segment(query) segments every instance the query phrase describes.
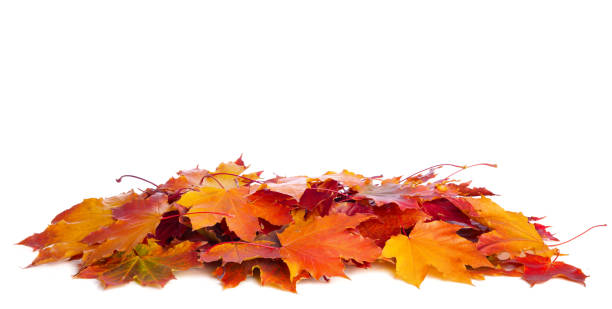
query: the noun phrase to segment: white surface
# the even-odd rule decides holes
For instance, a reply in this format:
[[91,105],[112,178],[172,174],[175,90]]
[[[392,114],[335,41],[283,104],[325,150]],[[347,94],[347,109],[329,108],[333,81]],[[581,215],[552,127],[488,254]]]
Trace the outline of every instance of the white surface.
[[55,214],[87,197],[109,196],[145,184],[129,181],[116,185],[114,178],[129,172],[161,183],[179,170],[200,166],[213,169],[218,162],[235,159],[241,152],[255,170],[264,169],[267,176],[313,174],[345,168],[369,175],[404,175],[437,163],[498,162],[500,169],[479,167],[459,175],[502,195],[495,200],[508,209],[543,217],[560,239],[566,240],[590,226],[610,221],[610,113],[606,108],[612,101],[612,11],[610,1],[171,1],[78,1],[2,1],[0,7],[0,118],[3,213],[1,229],[3,301],[28,308],[204,307],[211,308],[269,307],[403,308],[411,306],[513,308],[526,307],[555,308],[609,303],[610,253],[610,228],[598,229],[561,249],[570,255],[561,259],[581,267],[589,276],[586,288],[560,279],[532,288],[518,278],[490,278],[471,286],[427,279],[419,290],[394,278],[388,270],[349,270],[352,281],[336,278],[329,283],[300,283],[297,295],[270,288],[259,288],[253,279],[225,292],[211,275],[197,270],[181,273],[162,290],[141,287],[135,284],[104,291],[95,280],[71,280],[76,265],[65,263],[22,270],[35,256],[28,248],[12,245],[30,234],[41,231]]

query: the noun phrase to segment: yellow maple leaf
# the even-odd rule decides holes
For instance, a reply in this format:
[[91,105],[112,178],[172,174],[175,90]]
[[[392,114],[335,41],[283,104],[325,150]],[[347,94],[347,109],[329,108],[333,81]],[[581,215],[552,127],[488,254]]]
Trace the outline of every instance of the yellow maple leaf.
[[418,287],[430,271],[437,271],[444,279],[465,283],[471,283],[472,276],[465,266],[480,267],[491,266],[490,262],[477,249],[475,244],[455,234],[462,227],[440,221],[427,223],[418,222],[408,237],[400,234],[392,237],[387,241],[382,252],[383,258],[396,258],[396,275],[403,280]]
[[521,213],[507,211],[486,197],[479,198],[465,198],[471,205],[476,212],[476,215],[465,212],[468,216],[482,224],[492,229],[492,231],[481,235],[478,242],[478,249],[485,254],[488,255],[506,252],[517,257],[525,252],[551,257],[555,251],[550,249],[545,243],[533,224],[529,223],[528,218]]

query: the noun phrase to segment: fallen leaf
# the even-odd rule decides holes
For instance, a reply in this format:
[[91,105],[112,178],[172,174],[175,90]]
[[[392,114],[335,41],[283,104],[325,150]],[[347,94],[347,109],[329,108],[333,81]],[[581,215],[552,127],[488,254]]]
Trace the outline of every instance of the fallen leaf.
[[247,278],[247,276],[252,276],[255,269],[259,271],[260,282],[262,286],[272,286],[296,293],[296,280],[289,280],[289,270],[283,261],[279,259],[256,259],[238,263],[229,263],[219,267],[215,270],[214,274],[220,278],[224,288],[232,288],[236,286]]
[[[272,200],[256,197],[251,200],[248,199],[249,189],[245,187],[234,188],[230,189],[224,189],[209,187],[203,187],[198,190],[185,193],[177,203],[183,206],[190,208],[186,215],[190,218],[193,229],[198,229],[215,225],[225,218],[228,228],[243,240],[250,241],[254,240],[257,232],[261,231],[258,219],[260,217],[271,222],[289,223],[291,219],[288,214],[289,210],[288,208],[272,198]],[[214,212],[212,213],[201,213],[203,212]]]
[[126,251],[130,250],[140,243],[149,234],[153,234],[161,220],[162,215],[171,207],[167,202],[167,196],[159,193],[146,198],[133,201],[112,210],[113,217],[118,220],[111,225],[100,229],[91,233],[81,240],[92,248],[84,252],[83,259],[84,266],[89,265],[97,260],[111,255],[115,250],[122,251]]
[[373,212],[376,217],[374,217],[360,224],[357,228],[361,235],[373,239],[379,247],[384,247],[386,241],[392,236],[400,234],[403,230],[407,230],[413,227],[416,223],[430,218],[428,215],[418,210],[410,209],[400,210],[398,206],[394,204],[388,204],[383,206],[374,208]]
[[484,196],[494,194],[484,187],[471,187],[469,182],[459,182],[450,176],[435,181],[437,168],[448,166],[464,169],[482,164],[469,165],[440,164],[408,176],[385,177],[368,177],[345,170],[339,173],[329,172],[317,178],[303,176],[260,179],[261,172],[244,174],[248,167],[241,157],[232,162],[221,163],[214,172],[199,168],[184,170],[161,185],[134,175],[123,175],[147,182],[150,186],[138,195],[132,191],[105,199],[87,199],[56,216],[44,231],[30,236],[19,243],[40,251],[31,266],[61,260],[81,260],[78,277],[99,279],[106,287],[134,281],[146,286],[162,286],[174,278],[173,271],[206,265],[213,266],[224,287],[234,287],[249,276],[259,276],[262,285],[272,285],[294,292],[297,281],[307,278],[329,281],[332,276],[345,277],[345,266],[366,268],[378,263],[395,263],[397,276],[418,287],[427,275],[464,283],[482,279],[487,275],[520,276],[532,285],[557,277],[564,278],[583,284],[586,277],[580,269],[556,260],[560,253],[558,247],[584,234],[548,247],[543,241],[556,239],[544,225],[534,222],[540,219],[505,210]]
[[218,260],[222,260],[224,264],[231,262],[236,263],[240,263],[247,260],[258,258],[267,258],[269,259],[280,258],[279,249],[278,247],[274,247],[274,243],[269,241],[256,241],[251,243],[243,242],[226,242],[215,245],[208,249],[207,251],[200,254],[200,261],[205,262],[213,262]]
[[465,198],[478,214],[470,217],[475,220],[491,229],[493,231],[480,235],[478,243],[478,249],[486,255],[496,254],[502,252],[507,252],[515,256],[518,256],[525,252],[529,251],[546,256],[551,256],[555,253],[544,243],[542,238],[535,228],[522,213],[518,213],[507,211],[486,197],[480,198]]
[[102,199],[103,198],[92,198],[83,200],[82,202],[59,214],[52,220],[52,224],[47,227],[44,232],[35,234],[21,241],[19,244],[26,245],[40,251],[37,257],[31,264],[32,266],[70,258],[82,253],[90,247],[80,241],[91,233],[113,223],[112,213],[112,209],[134,200],[139,196],[132,191],[114,197]]
[[474,244],[455,234],[462,227],[440,221],[436,221],[428,223],[417,223],[408,237],[404,235],[397,235],[390,238],[386,243],[381,255],[386,258],[396,258],[396,273],[399,278],[418,287],[433,267],[447,280],[465,283],[471,283],[472,276],[465,266],[478,267],[492,266],[485,256],[479,252]]
[[385,183],[387,184],[375,185],[371,184],[363,187],[355,197],[356,199],[365,198],[373,200],[378,206],[380,206],[391,203],[397,204],[401,210],[408,209],[418,209],[418,202],[409,196],[410,191],[405,187],[399,184],[393,183]]
[[298,212],[294,217],[294,223],[277,235],[281,243],[280,255],[289,268],[292,279],[296,278],[303,270],[307,271],[316,279],[326,276],[339,276],[346,277],[343,270],[344,266],[341,259],[353,259],[359,262],[372,262],[380,255],[380,248],[371,240],[347,230],[355,227],[362,222],[373,217],[369,215],[357,214],[353,216],[349,216],[342,214],[333,214],[323,217],[317,217],[313,216],[307,219],[303,219],[303,212]]
[[524,269],[522,278],[532,286],[536,284],[545,282],[554,277],[559,277],[585,285],[584,282],[587,276],[579,269],[571,265],[558,261],[551,262],[550,258],[536,255],[526,254],[526,257],[518,257],[514,259],[524,265]]
[[180,270],[186,270],[201,264],[197,260],[197,255],[195,250],[200,244],[187,241],[181,243],[171,248],[165,250],[150,239],[147,245],[141,244],[137,245],[133,251],[122,252],[118,252],[105,260],[93,264],[81,270],[76,276],[79,278],[96,278],[100,280],[105,288],[127,283],[131,281],[135,281],[144,286],[154,286],[163,287],[169,280],[174,279],[173,271]]

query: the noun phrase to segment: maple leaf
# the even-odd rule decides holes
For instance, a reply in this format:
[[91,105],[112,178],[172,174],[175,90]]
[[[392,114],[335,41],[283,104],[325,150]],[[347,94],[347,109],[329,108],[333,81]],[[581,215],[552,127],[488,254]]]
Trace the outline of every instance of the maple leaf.
[[253,276],[253,270],[258,269],[259,271],[260,282],[262,286],[268,285],[296,293],[296,283],[299,279],[299,277],[293,280],[290,279],[289,270],[286,264],[281,259],[255,259],[239,263],[228,263],[217,268],[213,273],[220,278],[224,288],[233,288],[243,281],[249,276]]
[[322,180],[332,179],[346,186],[353,187],[359,187],[370,183],[371,179],[362,175],[351,172],[347,170],[343,170],[341,173],[327,172],[319,178]]
[[304,176],[296,176],[294,177],[277,177],[266,181],[260,188],[252,187],[255,190],[266,188],[272,191],[280,193],[285,194],[292,197],[296,200],[299,200],[308,186],[307,181],[308,178]]
[[460,184],[450,183],[446,183],[446,187],[453,192],[453,194],[464,196],[488,196],[495,194],[483,187],[475,187],[470,188],[469,186],[472,182],[465,182]]
[[154,286],[163,287],[169,280],[174,279],[173,271],[180,270],[186,270],[201,265],[197,260],[197,252],[194,250],[202,244],[187,241],[182,242],[171,248],[165,250],[154,242],[153,240],[149,239],[148,244],[139,244],[132,250],[125,252],[117,252],[110,257],[95,263],[81,270],[76,276],[79,278],[95,278],[99,279],[105,288],[127,283],[133,280],[144,286]]
[[550,226],[543,225],[539,223],[533,222],[543,219],[543,217],[528,217],[529,222],[534,224],[534,226],[540,235],[544,240],[556,241],[560,241],[556,237],[547,230]]
[[40,250],[39,254],[31,264],[31,266],[37,265],[69,258],[80,254],[90,247],[86,244],[80,242],[84,237],[93,232],[114,222],[111,210],[135,199],[139,196],[132,191],[109,198],[95,198],[85,199],[80,203],[59,214],[52,220],[52,224],[47,227],[42,233],[35,234],[21,241],[19,244],[30,246],[36,250]]
[[493,230],[483,234],[479,237],[478,244],[478,249],[485,254],[488,255],[507,252],[514,256],[518,256],[527,251],[547,256],[551,256],[555,253],[544,242],[542,238],[536,229],[522,213],[511,212],[505,210],[491,200],[485,197],[479,198],[466,198],[477,214],[470,213],[466,213],[469,217]]
[[368,200],[357,200],[355,201],[343,202],[339,202],[332,205],[330,209],[330,213],[343,213],[347,215],[351,216],[358,213],[367,214],[374,214],[374,208],[370,204]]
[[[476,222],[472,221],[469,216],[464,213],[456,205],[457,201],[456,199],[454,204],[451,200],[444,198],[423,202],[422,207],[423,211],[431,216],[435,220],[441,220],[450,223],[467,227],[471,227],[484,230],[487,228],[481,225]],[[471,208],[471,204],[469,207]]]
[[165,183],[157,187],[158,190],[173,192],[199,187],[232,188],[249,184],[258,179],[261,172],[253,173],[246,175],[240,175],[249,167],[244,164],[241,157],[232,162],[221,163],[213,173],[205,169],[196,168],[189,170],[182,170],[177,173],[180,176],[176,178],[171,178]]
[[288,226],[283,232],[278,234],[278,238],[281,244],[280,255],[289,268],[293,280],[304,270],[310,273],[314,278],[337,276],[347,277],[343,272],[344,266],[341,259],[353,259],[359,262],[372,262],[380,255],[380,249],[372,240],[347,230],[355,227],[362,222],[373,217],[370,215],[358,214],[351,216],[343,214],[333,214],[323,217],[314,216],[304,219],[304,211],[295,213],[294,223]]
[[210,176],[203,179],[202,186],[226,189],[235,188],[249,184],[258,179],[261,172],[258,172],[249,174],[241,175],[249,166],[245,166],[241,156],[236,161],[223,163],[219,164],[214,173],[209,173],[204,176]]
[[316,182],[310,185],[312,187],[305,190],[299,201],[300,206],[305,209],[315,212],[320,215],[327,215],[334,202],[335,198],[341,195],[338,191],[343,188],[336,180],[328,179],[322,182]]
[[91,246],[99,244],[84,252],[83,259],[83,264],[86,266],[101,258],[111,255],[115,250],[122,251],[126,251],[130,250],[140,243],[149,234],[153,234],[161,220],[162,215],[171,207],[167,202],[167,196],[163,194],[157,193],[145,199],[133,201],[112,210],[113,217],[118,220],[111,225],[91,233],[84,238],[82,242]]
[[258,258],[267,258],[269,259],[280,258],[279,247],[273,247],[274,243],[269,241],[256,241],[251,243],[241,242],[226,242],[215,245],[208,249],[207,251],[200,254],[200,261],[205,262],[213,262],[219,260],[223,260],[223,265],[229,262],[240,263],[246,260]]
[[543,225],[538,223],[533,223],[534,226],[537,232],[539,233],[543,240],[558,241],[560,240],[556,238],[556,237],[547,230],[550,226]]
[[[416,186],[420,184],[425,183],[430,180],[436,177],[438,175],[434,172],[438,169],[442,167],[443,166],[434,166],[427,169],[412,175],[406,178],[402,183],[408,185],[412,186]],[[426,175],[421,173],[424,172],[427,171]]]
[[552,255],[559,255],[558,249],[550,249],[543,240],[556,240],[545,225],[533,222],[542,219],[504,210],[483,195],[493,195],[489,189],[470,187],[470,183],[449,179],[459,171],[434,182],[436,169],[446,165],[464,169],[482,164],[467,166],[439,164],[407,177],[368,177],[344,170],[339,173],[329,172],[317,178],[297,177],[277,177],[263,181],[258,180],[261,172],[243,174],[247,168],[241,157],[232,162],[221,163],[214,172],[198,168],[178,172],[178,176],[160,185],[134,175],[123,175],[145,181],[154,186],[138,194],[130,192],[106,199],[87,199],[56,216],[43,232],[34,234],[19,243],[40,251],[30,266],[55,261],[82,258],[78,277],[99,279],[105,287],[136,281],[145,286],[163,286],[174,277],[173,272],[208,263],[218,266],[215,272],[225,288],[235,286],[250,276],[259,276],[262,285],[272,285],[295,293],[296,281],[306,278],[325,279],[335,275],[345,277],[345,265],[367,268],[375,261],[395,262],[397,276],[418,287],[428,274],[463,283],[489,275],[520,276],[532,285],[558,276],[583,284],[586,276],[576,267],[551,259]]
[[428,215],[418,210],[409,209],[401,211],[396,204],[388,204],[383,206],[374,208],[373,212],[376,216],[376,217],[361,223],[357,228],[361,235],[375,240],[376,244],[383,248],[385,243],[391,236],[399,234],[402,230],[406,230],[412,227],[418,222],[429,218]]
[[[256,233],[259,229],[259,225],[257,220],[250,208],[246,196],[248,193],[248,188],[234,188],[227,190],[218,188],[204,187],[196,191],[189,192],[185,193],[177,203],[190,209],[186,215],[190,218],[192,228],[196,230],[205,227],[211,226],[220,222],[225,217],[228,227],[233,231],[241,238],[250,241],[254,239]],[[199,212],[214,212],[228,215],[222,215]]]
[[532,286],[536,284],[545,282],[552,278],[557,277],[580,283],[585,286],[584,282],[587,276],[579,269],[575,267],[562,262],[554,261],[552,263],[550,257],[545,257],[536,255],[526,254],[525,257],[518,257],[514,259],[524,265],[524,269],[522,278]]
[[179,205],[174,206],[179,210],[175,210],[167,212],[163,215],[167,219],[162,220],[155,230],[154,237],[160,245],[166,245],[170,243],[173,239],[178,239],[182,237],[187,234],[191,230],[190,225],[187,218],[182,216],[187,212],[187,209]]
[[435,221],[428,223],[420,222],[416,224],[409,236],[401,235],[392,236],[386,243],[382,253],[383,258],[396,258],[396,273],[399,278],[418,287],[432,268],[439,272],[444,279],[465,283],[471,283],[472,276],[465,266],[479,267],[492,266],[485,256],[479,252],[474,244],[455,234],[462,227],[440,221]]
[[[190,218],[193,229],[198,229],[210,226],[220,222],[225,217],[228,228],[243,240],[253,241],[257,232],[261,230],[258,218],[262,218],[274,224],[275,222],[281,224],[290,222],[291,218],[289,214],[290,209],[277,200],[275,196],[267,196],[263,193],[255,196],[250,199],[247,197],[249,189],[245,187],[226,189],[207,187],[203,187],[198,190],[185,193],[177,203],[186,207],[190,207],[189,211],[186,215]],[[213,214],[200,212],[214,212]]]
[[184,171],[182,170],[177,173],[180,176],[176,178],[171,178],[165,183],[159,186],[158,185],[158,189],[168,191],[178,191],[182,189],[190,188],[200,186],[205,177],[211,173],[209,171],[204,169],[199,169],[197,166],[196,168],[189,170]]
[[401,210],[408,209],[418,209],[418,202],[414,199],[410,198],[409,193],[410,193],[409,189],[399,184],[393,183],[385,183],[380,185],[367,185],[360,189],[358,194],[354,196],[356,199],[363,198],[371,199],[379,206],[381,206],[390,203],[394,203],[398,205]]
[[281,226],[292,222],[291,209],[295,207],[297,204],[296,200],[289,196],[284,194],[268,190],[260,190],[251,194],[247,198],[253,214],[257,217],[262,218],[274,225]]
[[483,280],[485,279],[484,275],[493,276],[501,276],[520,277],[524,274],[518,269],[517,265],[513,264],[507,264],[507,263],[502,266],[499,266],[495,268],[489,267],[481,267],[477,268],[469,269],[470,273],[473,275],[474,279]]

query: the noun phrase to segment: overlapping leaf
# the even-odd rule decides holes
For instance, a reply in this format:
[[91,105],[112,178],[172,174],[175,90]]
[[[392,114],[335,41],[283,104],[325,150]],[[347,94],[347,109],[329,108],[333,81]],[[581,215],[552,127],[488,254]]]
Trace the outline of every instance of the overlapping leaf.
[[[137,194],[131,191],[114,197],[87,199],[56,216],[44,231],[28,237],[19,243],[40,251],[31,266],[55,261],[82,258],[77,278],[98,278],[106,288],[134,281],[142,285],[162,287],[174,277],[173,272],[209,264],[215,267],[214,273],[225,288],[234,287],[251,275],[259,278],[261,284],[295,292],[297,282],[304,279],[325,280],[335,276],[346,277],[345,267],[368,267],[373,263],[394,263],[398,277],[418,287],[428,274],[452,281],[466,283],[492,275],[521,277],[531,285],[559,277],[583,284],[586,277],[580,269],[556,260],[559,251],[545,242],[558,240],[536,218],[505,210],[486,197],[494,194],[487,189],[445,178],[435,180],[441,164],[407,177],[369,177],[348,171],[326,173],[318,177],[282,177],[260,180],[261,172],[244,174],[248,167],[240,158],[232,162],[221,163],[214,172],[198,168],[180,171],[176,177]],[[450,165],[464,170],[468,166]]]
[[146,236],[154,232],[161,220],[162,215],[171,207],[167,202],[167,196],[160,194],[155,194],[145,199],[141,199],[130,202],[120,207],[112,209],[113,217],[117,220],[111,225],[100,229],[86,236],[80,241],[87,244],[92,247],[84,252],[83,261],[84,265],[89,265],[97,260],[111,255],[115,250],[120,251],[129,251],[144,240]]
[[36,265],[66,259],[81,254],[91,247],[80,241],[91,233],[96,231],[113,223],[112,209],[123,205],[136,199],[137,195],[133,192],[128,192],[117,196],[109,198],[94,198],[86,199],[82,202],[59,214],[52,220],[52,224],[47,227],[44,232],[35,234],[23,240],[20,244],[26,245],[40,251],[37,257],[31,264]]
[[334,214],[323,217],[312,216],[307,219],[303,218],[303,212],[298,212],[294,218],[294,223],[278,235],[281,244],[280,255],[289,268],[293,280],[304,270],[317,279],[323,276],[345,276],[342,259],[351,259],[361,262],[373,262],[380,254],[380,248],[376,246],[374,242],[348,230],[371,218],[373,216],[360,214],[349,216],[342,214]]
[[396,270],[398,277],[418,287],[432,268],[438,271],[444,279],[471,284],[472,277],[466,266],[467,265],[474,268],[492,266],[484,254],[478,251],[475,244],[457,235],[460,226],[438,221],[427,223],[417,223],[409,237],[401,234],[391,237],[386,243],[382,253],[383,257],[396,259]]
[[478,249],[485,254],[489,255],[503,252],[507,252],[517,256],[524,252],[528,251],[546,256],[552,256],[554,253],[545,243],[533,224],[521,213],[510,212],[505,210],[488,198],[483,197],[481,198],[466,198],[476,212],[476,215],[467,214],[473,219],[490,228],[492,231],[481,235],[478,240]]
[[101,260],[81,270],[76,276],[80,278],[96,278],[100,280],[105,287],[109,287],[135,281],[144,286],[156,286],[163,287],[169,280],[174,279],[173,271],[178,270],[186,270],[200,265],[197,259],[196,249],[200,244],[187,241],[180,243],[173,247],[165,250],[150,239],[147,245],[141,244],[137,245],[133,251],[124,251],[118,252],[106,259]]

